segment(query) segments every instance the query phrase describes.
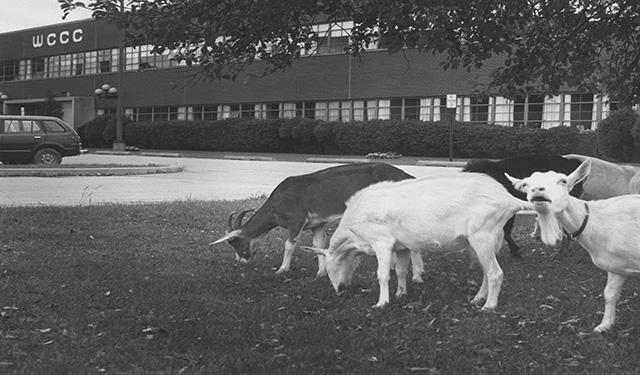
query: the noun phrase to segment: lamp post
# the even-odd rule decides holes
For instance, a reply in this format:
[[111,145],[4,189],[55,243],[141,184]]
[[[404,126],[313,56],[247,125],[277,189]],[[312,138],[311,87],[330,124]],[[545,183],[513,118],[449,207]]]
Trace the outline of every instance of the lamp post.
[[9,99],[8,95],[7,95],[2,92],[0,92],[0,114],[4,114],[4,101],[8,100]]
[[102,97],[117,97],[118,93],[118,92],[117,88],[105,83],[98,88],[97,87],[94,91],[95,95]]
[[[113,151],[125,151],[125,146],[123,138],[123,122],[122,99],[122,94],[116,96],[116,130],[115,139],[113,143]],[[123,77],[125,64],[124,43],[125,32],[124,27],[120,24],[119,29],[118,58],[117,81],[117,85],[121,90],[124,85]],[[123,15],[125,10],[124,0],[120,0],[120,11]]]
[[[121,120],[122,113],[118,110],[120,107],[120,96],[119,92],[117,88],[106,83],[99,87],[94,90],[95,97],[104,98],[115,98],[117,107],[116,112],[116,137],[113,142],[113,151],[125,151],[125,146],[122,140],[122,118]],[[118,126],[120,129],[120,137],[118,141]]]

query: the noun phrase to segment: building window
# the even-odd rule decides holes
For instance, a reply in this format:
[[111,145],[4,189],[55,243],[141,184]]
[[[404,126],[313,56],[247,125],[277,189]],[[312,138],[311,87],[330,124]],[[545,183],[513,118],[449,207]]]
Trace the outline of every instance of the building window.
[[72,63],[73,67],[73,75],[81,75],[85,74],[84,72],[85,62],[84,64],[85,58],[84,53],[77,53],[73,55],[73,59]]
[[336,101],[333,101],[328,103],[328,121],[339,121],[340,119],[340,102]]
[[[176,106],[170,106],[168,107],[167,108],[168,120],[178,120],[180,116],[180,107]],[[187,110],[185,109],[184,108],[183,113]]]
[[403,118],[406,120],[418,120],[420,116],[420,106],[418,98],[404,98],[404,114]]
[[353,114],[353,120],[356,121],[364,121],[365,119],[366,111],[365,102],[362,100],[355,100],[352,102]]
[[252,119],[256,118],[255,115],[255,105],[253,104],[241,104],[240,107],[240,118],[247,119]]
[[470,109],[469,114],[470,116],[469,121],[476,123],[480,123],[487,124],[489,117],[489,98],[485,98],[483,99],[474,97],[470,99]]
[[140,122],[149,122],[154,120],[153,111],[153,107],[140,107],[142,108],[138,108],[138,117],[137,121]]
[[593,108],[594,95],[589,93],[585,94],[571,94],[571,107],[570,122],[571,126],[576,127],[582,130],[589,130],[592,128]]
[[55,78],[60,76],[60,56],[53,56],[48,58],[48,77],[51,78]]
[[218,106],[216,105],[207,105],[203,106],[203,119],[206,120],[217,120],[218,118]]
[[389,101],[389,119],[397,120],[401,120],[402,118],[402,104],[403,100],[401,99],[392,99],[390,100]]
[[313,45],[311,49],[302,51],[302,55],[315,54],[321,54],[344,53],[350,42],[349,37],[349,33],[354,25],[353,21],[345,21],[331,24],[327,24],[327,23],[314,25],[313,30],[316,34],[318,39]]
[[283,103],[282,107],[283,109],[283,118],[286,119],[291,119],[296,117],[296,103]]
[[167,50],[160,54],[154,53],[152,45],[140,45],[142,46],[130,47],[125,48],[125,70],[129,71],[136,70],[142,71],[150,69],[165,68],[176,66],[179,64],[173,59],[174,52]]
[[304,102],[303,105],[303,117],[306,118],[311,119],[315,119],[316,111],[316,102]]
[[71,53],[66,55],[61,55],[60,58],[60,76],[63,77],[68,77],[72,75],[72,57]]
[[97,51],[98,64],[98,68],[100,73],[105,73],[117,71],[118,61],[118,49],[108,49],[106,50],[101,50]]
[[276,119],[280,118],[280,107],[279,103],[270,103],[266,105],[266,119]]
[[13,61],[8,61],[0,64],[0,81],[11,81],[19,79],[20,69],[20,65],[18,60]]
[[44,57],[38,57],[30,60],[31,79],[41,79],[46,78],[46,72],[47,62]]
[[352,121],[352,102],[350,101],[342,101],[340,104],[340,109],[341,107],[340,114],[340,120],[344,122],[347,122]]
[[515,98],[514,105],[514,126],[521,126],[537,128],[542,127],[542,119],[544,100],[544,96],[536,95],[531,95],[527,96],[520,96]]
[[85,53],[85,74],[96,74],[97,72],[97,51],[91,51]]

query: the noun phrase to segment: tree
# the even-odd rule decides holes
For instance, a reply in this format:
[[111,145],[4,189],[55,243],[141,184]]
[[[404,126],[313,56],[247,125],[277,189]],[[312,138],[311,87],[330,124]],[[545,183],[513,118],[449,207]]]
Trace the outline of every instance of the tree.
[[176,51],[176,58],[189,64],[197,63],[206,77],[213,79],[234,79],[251,64],[261,61],[264,74],[288,68],[301,53],[302,48],[309,49],[323,40],[310,26],[314,23],[353,19],[354,27],[349,31],[352,43],[345,52],[355,54],[365,53],[366,47],[374,42],[394,53],[401,53],[406,48],[414,48],[426,53],[443,55],[443,69],[474,69],[499,62],[489,82],[481,91],[512,97],[528,93],[556,93],[567,87],[598,93],[607,93],[614,99],[629,104],[640,102],[640,2],[633,0],[619,1],[597,0],[418,0],[411,1],[391,0],[168,0],[128,0],[128,12],[121,14],[117,7],[117,0],[94,0],[88,3],[71,0],[58,0],[65,15],[78,6],[92,9],[94,17],[126,25],[128,45],[153,44],[157,53],[168,49]]
[[44,102],[36,104],[35,109],[36,114],[40,115],[57,117],[62,119],[63,115],[62,104],[56,101],[54,93],[50,90],[47,90]]

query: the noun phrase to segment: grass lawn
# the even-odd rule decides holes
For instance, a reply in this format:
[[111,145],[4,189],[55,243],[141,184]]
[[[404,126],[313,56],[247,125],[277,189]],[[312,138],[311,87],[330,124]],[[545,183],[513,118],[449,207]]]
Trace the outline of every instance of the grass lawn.
[[470,267],[466,254],[426,257],[425,285],[410,285],[408,296],[379,311],[372,308],[378,293],[374,258],[367,258],[358,269],[353,290],[337,296],[326,279],[315,280],[316,258],[299,251],[294,256],[294,270],[284,278],[273,274],[281,262],[284,232],[276,229],[257,242],[259,250],[251,264],[235,267],[233,250],[227,243],[213,248],[207,245],[224,233],[229,211],[258,206],[260,198],[241,201],[207,202],[190,201],[160,204],[67,207],[1,208],[0,217],[0,373],[39,374],[343,374],[546,374],[559,373],[602,374],[640,373],[640,303],[637,279],[628,280],[620,300],[615,331],[604,335],[587,335],[599,322],[603,308],[602,292],[606,277],[577,246],[565,260],[554,259],[555,251],[528,237],[529,228],[519,228],[515,235],[525,254],[521,260],[510,259],[505,248],[498,259],[506,275],[496,313],[483,313],[468,304],[481,282],[481,270]]

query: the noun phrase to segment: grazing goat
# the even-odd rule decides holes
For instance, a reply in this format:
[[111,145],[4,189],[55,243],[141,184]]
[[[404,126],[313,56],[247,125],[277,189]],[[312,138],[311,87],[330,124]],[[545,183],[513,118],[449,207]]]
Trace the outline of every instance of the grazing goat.
[[495,309],[503,277],[503,273],[496,259],[496,253],[502,244],[504,224],[519,210],[532,208],[528,202],[519,200],[508,193],[502,185],[486,175],[474,173],[452,173],[441,175],[406,181],[378,183],[360,191],[347,201],[347,207],[341,220],[331,239],[328,249],[306,248],[326,258],[326,267],[331,283],[337,292],[341,287],[350,285],[353,274],[359,262],[358,255],[364,254],[377,257],[378,265],[377,272],[380,288],[378,303],[373,307],[382,307],[389,302],[388,284],[390,275],[390,264],[394,251],[397,257],[395,269],[398,280],[396,296],[406,295],[406,278],[410,253],[431,252],[452,252],[464,250],[470,247],[476,254],[484,274],[482,284],[471,303],[477,304],[486,299],[483,309]]
[[525,193],[537,212],[542,241],[547,244],[552,245],[563,236],[563,231],[578,242],[590,255],[594,264],[607,272],[607,281],[604,291],[605,309],[603,319],[593,332],[603,332],[608,330],[615,324],[616,306],[626,276],[640,276],[640,195],[635,194],[588,202],[569,195],[569,191],[590,173],[591,161],[586,159],[575,171],[568,175],[554,172],[535,173],[528,178],[520,179],[509,177],[516,188]]
[[583,192],[581,198],[585,200],[595,200],[604,199],[627,194],[636,194],[640,193],[640,168],[634,166],[620,165],[592,157],[574,154],[569,154],[564,157],[581,163],[587,160],[591,160],[591,171],[583,184]]
[[[288,177],[276,187],[265,202],[250,219],[242,223],[244,215],[252,210],[241,211],[234,221],[232,212],[228,219],[229,229],[225,236],[210,244],[212,245],[227,241],[235,248],[237,261],[247,261],[252,255],[250,242],[278,226],[288,229],[288,237],[285,243],[283,262],[277,271],[278,275],[289,271],[293,252],[297,241],[303,230],[311,229],[313,233],[313,244],[316,248],[325,246],[325,225],[340,218],[345,209],[345,201],[360,189],[381,181],[397,181],[415,178],[390,164],[383,163],[368,163],[342,165],[328,168],[308,174]],[[413,280],[420,282],[423,267],[422,260],[415,258]],[[318,277],[325,274],[324,257],[318,257]]]
[[[505,177],[505,173],[518,178],[523,178],[529,176],[536,171],[541,172],[551,171],[551,170],[568,174],[575,170],[582,162],[555,155],[528,155],[494,161],[484,159],[474,160],[470,161],[462,170],[466,172],[477,172],[486,174],[493,178],[500,183],[514,196],[520,199],[524,200],[527,195],[515,189],[509,180]],[[521,256],[519,247],[512,238],[511,234],[515,219],[515,215],[506,222],[504,229],[504,235],[510,251],[511,256],[518,258]],[[579,197],[582,192],[582,187],[579,183],[571,192],[571,195]],[[562,250],[569,245],[568,241],[562,243]]]

